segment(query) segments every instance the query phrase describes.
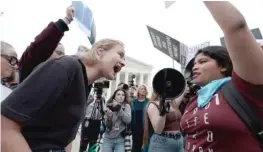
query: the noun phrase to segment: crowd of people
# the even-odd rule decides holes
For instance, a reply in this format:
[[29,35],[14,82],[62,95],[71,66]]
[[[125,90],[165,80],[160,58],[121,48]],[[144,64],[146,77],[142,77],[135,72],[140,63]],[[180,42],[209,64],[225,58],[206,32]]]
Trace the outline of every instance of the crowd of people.
[[[204,1],[205,5],[225,35],[226,47],[218,46],[209,46],[199,50],[194,57],[194,64],[192,68],[191,78],[192,82],[200,87],[197,93],[189,95],[189,86],[180,98],[165,101],[170,107],[168,112],[160,115],[160,107],[161,97],[155,92],[149,95],[145,85],[137,86],[120,83],[108,101],[99,96],[89,96],[94,82],[102,78],[113,80],[125,65],[125,53],[123,41],[111,39],[103,39],[98,41],[90,48],[81,45],[74,56],[65,55],[65,49],[60,42],[65,32],[69,30],[68,25],[73,21],[75,12],[73,7],[68,7],[65,17],[49,24],[35,39],[23,53],[19,60],[15,48],[6,42],[1,41],[1,148],[2,152],[71,152],[72,142],[75,138],[78,130],[81,125],[81,140],[79,152],[84,152],[95,145],[99,137],[103,140],[101,148],[101,152],[184,152],[259,152],[263,151],[263,71],[263,44],[257,42],[251,33],[244,17],[230,2],[222,1]],[[230,105],[222,90],[225,84],[231,84],[243,97],[253,110],[258,118],[257,128],[257,132],[251,129],[251,125],[247,125],[242,118]]]

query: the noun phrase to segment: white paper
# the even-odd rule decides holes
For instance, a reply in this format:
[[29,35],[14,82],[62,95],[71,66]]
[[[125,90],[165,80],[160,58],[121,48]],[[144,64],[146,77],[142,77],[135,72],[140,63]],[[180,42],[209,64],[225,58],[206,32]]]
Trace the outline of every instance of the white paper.
[[1,102],[7,97],[11,94],[12,90],[1,84],[1,95],[0,99],[1,97]]

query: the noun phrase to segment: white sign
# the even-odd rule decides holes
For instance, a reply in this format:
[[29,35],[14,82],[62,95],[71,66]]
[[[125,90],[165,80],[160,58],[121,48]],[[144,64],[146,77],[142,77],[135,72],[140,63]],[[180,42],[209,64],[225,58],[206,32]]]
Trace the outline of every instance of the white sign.
[[202,43],[198,45],[191,47],[189,47],[187,54],[187,62],[185,63],[188,63],[193,57],[194,59],[194,57],[198,50],[206,47],[210,45],[210,42],[206,42]]
[[92,26],[92,25],[94,21],[93,14],[90,8],[81,1],[72,1],[72,5],[75,9],[75,18],[78,23],[81,30],[89,37],[91,36]]

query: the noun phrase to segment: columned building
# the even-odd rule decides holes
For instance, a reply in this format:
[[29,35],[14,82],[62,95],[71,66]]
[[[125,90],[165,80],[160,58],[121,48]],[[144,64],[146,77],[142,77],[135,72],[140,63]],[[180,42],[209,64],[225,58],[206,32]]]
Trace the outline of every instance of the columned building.
[[126,65],[122,70],[117,76],[115,80],[110,81],[110,87],[105,95],[107,100],[109,98],[117,88],[117,85],[122,82],[128,84],[130,83],[128,82],[132,79],[132,75],[135,75],[134,84],[139,86],[143,84],[147,86],[147,90],[148,89],[150,93],[152,89],[150,88],[151,86],[151,74],[153,67],[153,66],[147,64],[130,57],[126,56]]

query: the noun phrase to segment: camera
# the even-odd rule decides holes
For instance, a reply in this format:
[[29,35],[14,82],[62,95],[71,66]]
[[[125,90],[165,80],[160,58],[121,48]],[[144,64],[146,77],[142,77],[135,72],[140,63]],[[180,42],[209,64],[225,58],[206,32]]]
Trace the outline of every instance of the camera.
[[105,81],[107,80],[100,82],[98,82],[94,83],[94,88],[98,88],[101,89],[105,88],[109,88],[109,81]]
[[113,112],[117,112],[121,109],[121,105],[119,104],[115,104],[115,105],[111,103],[112,104],[108,104],[107,107]]

